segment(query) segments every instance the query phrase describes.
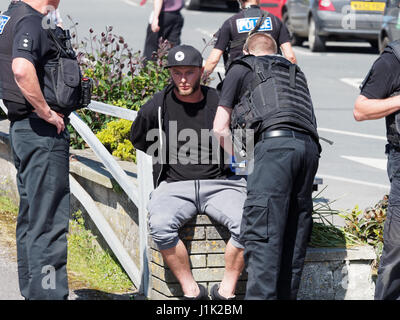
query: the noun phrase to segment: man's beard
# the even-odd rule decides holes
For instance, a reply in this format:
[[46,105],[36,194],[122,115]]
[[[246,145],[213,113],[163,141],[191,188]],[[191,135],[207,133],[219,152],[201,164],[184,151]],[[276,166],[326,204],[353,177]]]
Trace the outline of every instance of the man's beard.
[[175,88],[176,88],[179,94],[179,95],[184,96],[189,96],[195,92],[200,88],[201,79],[197,79],[199,80],[195,83],[193,85],[190,89],[186,90],[182,90],[180,87],[175,84]]

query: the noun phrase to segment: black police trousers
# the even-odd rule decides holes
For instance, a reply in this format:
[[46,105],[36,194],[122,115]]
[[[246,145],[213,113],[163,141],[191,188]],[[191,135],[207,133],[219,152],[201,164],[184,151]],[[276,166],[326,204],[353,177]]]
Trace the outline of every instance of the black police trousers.
[[241,230],[241,239],[244,244],[244,257],[248,278],[245,300],[287,300],[296,299],[301,277],[307,246],[310,239],[312,227],[312,186],[319,162],[319,152],[317,144],[310,136],[305,134],[298,138],[290,137],[279,137],[267,138],[256,143],[254,151],[254,170],[248,175],[248,195],[245,202]]
[[375,300],[400,300],[400,152],[387,144],[386,149],[388,155],[387,170],[391,186],[388,205],[384,227],[384,245],[379,267],[375,290]]
[[17,170],[17,182],[20,199],[16,233],[19,284],[21,295],[30,300],[58,300],[67,299],[69,294],[66,268],[67,260],[67,240],[66,236],[68,231],[70,207],[69,174],[69,134],[67,130],[58,135],[56,127],[39,118],[28,118],[11,123],[10,136],[15,166]]
[[159,23],[160,29],[158,32],[154,33],[151,28],[151,24],[149,24],[147,28],[146,35],[144,51],[144,57],[148,60],[155,60],[152,56],[153,52],[157,52],[159,46],[159,42],[160,36],[163,40],[167,40],[172,43],[173,46],[179,45],[181,42],[180,38],[181,34],[181,31],[183,27],[184,19],[179,10],[173,12],[161,12],[159,18]]

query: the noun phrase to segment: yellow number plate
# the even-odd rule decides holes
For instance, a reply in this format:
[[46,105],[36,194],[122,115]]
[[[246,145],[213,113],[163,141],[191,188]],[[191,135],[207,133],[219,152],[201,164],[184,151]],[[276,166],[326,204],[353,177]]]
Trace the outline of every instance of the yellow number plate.
[[385,2],[373,2],[355,1],[351,1],[351,9],[357,11],[381,11],[383,12],[385,8]]

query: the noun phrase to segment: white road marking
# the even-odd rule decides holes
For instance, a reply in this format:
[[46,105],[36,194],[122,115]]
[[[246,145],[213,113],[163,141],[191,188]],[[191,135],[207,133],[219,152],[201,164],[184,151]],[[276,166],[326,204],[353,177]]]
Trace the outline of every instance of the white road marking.
[[375,135],[365,134],[354,132],[338,130],[334,129],[324,128],[318,128],[318,131],[324,132],[328,132],[333,133],[347,135],[365,138],[371,139],[382,140],[387,140],[387,138],[383,136],[379,136]]
[[363,80],[362,78],[341,78],[340,80],[345,83],[358,89],[361,84]]
[[387,168],[387,159],[373,158],[365,157],[345,156],[340,156],[343,158],[352,161],[356,162],[372,167],[382,170],[386,170]]
[[215,33],[211,33],[211,32],[201,28],[197,28],[194,30],[204,35],[210,37],[208,38],[212,38],[214,34]]
[[337,180],[338,181],[351,183],[356,184],[358,184],[371,187],[385,189],[390,189],[390,187],[389,185],[379,184],[363,181],[359,180],[336,176],[323,174],[317,174],[318,177],[325,179]]
[[140,5],[132,0],[123,0],[121,1],[129,5],[136,7],[140,7]]

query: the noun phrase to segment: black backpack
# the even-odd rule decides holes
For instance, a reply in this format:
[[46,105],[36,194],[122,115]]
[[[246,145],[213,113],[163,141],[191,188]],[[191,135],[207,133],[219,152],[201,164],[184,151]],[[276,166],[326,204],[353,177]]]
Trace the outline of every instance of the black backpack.
[[[231,128],[235,137],[235,132],[245,129],[249,130],[254,133],[254,139],[257,140],[261,132],[276,124],[289,123],[295,127],[307,132],[318,141],[319,137],[316,128],[316,121],[312,102],[306,79],[304,74],[296,64],[293,64],[282,56],[275,55],[258,57],[252,55],[248,55],[234,60],[228,70],[237,64],[241,64],[251,69],[253,73],[253,79],[248,85],[247,89],[240,99],[238,103],[233,109],[231,117]],[[246,141],[241,140],[242,148],[246,149],[245,146]]]

